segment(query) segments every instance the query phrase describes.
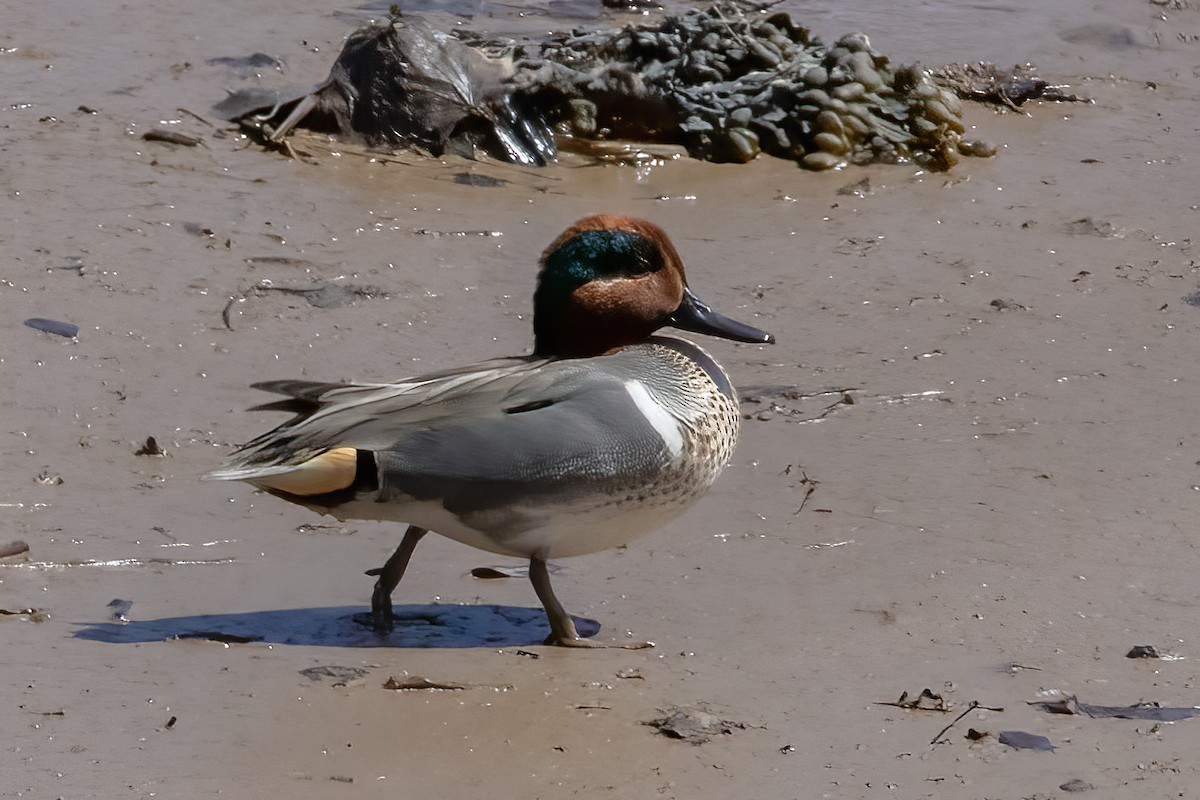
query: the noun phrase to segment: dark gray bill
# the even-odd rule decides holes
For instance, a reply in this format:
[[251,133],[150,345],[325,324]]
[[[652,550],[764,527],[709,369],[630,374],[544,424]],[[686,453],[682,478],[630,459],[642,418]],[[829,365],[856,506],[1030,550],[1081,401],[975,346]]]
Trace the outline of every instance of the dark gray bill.
[[743,342],[763,344],[775,342],[774,336],[764,331],[726,317],[714,311],[697,297],[690,289],[685,287],[683,299],[679,307],[669,319],[668,324],[682,330]]

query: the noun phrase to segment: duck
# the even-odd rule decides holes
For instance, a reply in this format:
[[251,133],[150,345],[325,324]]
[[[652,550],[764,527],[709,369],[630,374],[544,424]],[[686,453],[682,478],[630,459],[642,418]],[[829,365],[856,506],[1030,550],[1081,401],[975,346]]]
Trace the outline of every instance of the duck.
[[664,327],[746,343],[773,344],[773,335],[715,312],[690,289],[681,257],[663,229],[649,221],[622,215],[600,214],[583,217],[552,241],[541,255],[533,299],[533,353],[382,383],[327,383],[302,380],[273,380],[252,385],[285,398],[250,409],[289,412],[293,417],[240,447],[225,468],[207,474],[209,479],[244,481],[276,497],[337,518],[397,521],[408,526],[396,550],[383,566],[366,572],[377,578],[371,598],[371,626],[385,638],[395,626],[391,599],[420,540],[430,531],[487,552],[529,560],[528,575],[551,626],[545,644],[569,647],[639,647],[653,644],[604,644],[581,635],[551,586],[547,561],[620,547],[680,515],[709,489],[733,456],[740,420],[737,394],[726,372],[711,355],[690,340],[657,333]]

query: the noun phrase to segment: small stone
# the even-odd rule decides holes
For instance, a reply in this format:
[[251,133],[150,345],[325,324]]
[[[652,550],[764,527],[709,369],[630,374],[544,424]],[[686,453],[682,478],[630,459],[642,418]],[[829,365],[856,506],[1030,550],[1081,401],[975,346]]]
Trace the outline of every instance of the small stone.
[[760,153],[760,143],[757,134],[745,128],[733,128],[728,131],[728,138],[732,148],[732,158],[736,161],[743,163],[753,160]]
[[840,164],[842,160],[839,156],[825,152],[813,152],[805,155],[801,160],[801,164],[804,168],[816,171],[822,171],[835,168]]
[[816,124],[817,130],[823,133],[828,133],[840,137],[844,134],[844,128],[843,123],[839,116],[831,111],[826,110],[819,113],[817,117]]
[[845,154],[848,148],[846,142],[842,137],[829,133],[820,133],[813,137],[813,142],[819,150],[839,156]]
[[939,93],[937,88],[931,81],[923,77],[921,81],[913,90],[913,94],[917,97],[923,100],[929,100],[937,98]]
[[881,87],[884,83],[875,69],[873,60],[868,53],[862,51],[851,54],[849,61],[850,68],[856,80],[872,91]]
[[730,120],[734,125],[730,127],[745,127],[750,124],[753,114],[752,109],[745,107],[740,107],[732,111],[729,116]]
[[1152,645],[1138,645],[1133,647],[1126,655],[1127,658],[1134,659],[1142,658],[1143,659],[1156,659],[1161,658],[1161,654],[1158,648]]
[[1026,306],[1011,300],[1007,300],[1000,298],[990,301],[989,306],[999,311],[1022,310],[1026,310]]
[[928,100],[924,105],[924,116],[934,122],[948,124],[956,119],[939,100]]
[[810,69],[803,74],[803,83],[816,87],[822,87],[828,82],[829,76],[827,71],[822,67],[817,66]]
[[922,117],[914,117],[911,123],[911,127],[919,137],[930,137],[935,135],[939,131],[939,126],[933,122]]
[[821,107],[825,107],[829,106],[831,98],[827,92],[822,89],[815,88],[806,90],[797,94],[795,98],[803,104],[809,104]]
[[959,142],[959,150],[961,154],[965,156],[985,158],[996,156],[997,148],[994,144],[980,140],[968,140],[964,139]]
[[863,97],[865,93],[865,88],[863,84],[856,81],[852,81],[836,87],[832,91],[833,97],[844,102],[855,101]]
[[872,132],[868,122],[864,121],[864,116],[870,117],[867,115],[861,115],[856,111],[853,105],[850,113],[839,119],[844,128],[848,128],[851,132],[859,137],[865,138]]
[[1065,792],[1076,793],[1083,792],[1095,789],[1095,786],[1081,779],[1076,778],[1062,784],[1058,787]]
[[960,101],[957,95],[952,91],[944,89],[940,92],[940,100],[952,114],[961,117],[963,109]]

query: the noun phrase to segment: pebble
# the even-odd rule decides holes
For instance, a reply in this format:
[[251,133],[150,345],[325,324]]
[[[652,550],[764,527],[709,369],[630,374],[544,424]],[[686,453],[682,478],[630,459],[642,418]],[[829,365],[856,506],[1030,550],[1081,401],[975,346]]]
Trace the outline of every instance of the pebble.
[[837,155],[842,155],[846,153],[849,148],[846,142],[842,137],[829,133],[819,133],[814,136],[814,143],[820,151]]
[[801,160],[801,164],[804,168],[817,171],[822,171],[835,168],[842,163],[842,159],[836,155],[826,152],[813,152],[803,156]]

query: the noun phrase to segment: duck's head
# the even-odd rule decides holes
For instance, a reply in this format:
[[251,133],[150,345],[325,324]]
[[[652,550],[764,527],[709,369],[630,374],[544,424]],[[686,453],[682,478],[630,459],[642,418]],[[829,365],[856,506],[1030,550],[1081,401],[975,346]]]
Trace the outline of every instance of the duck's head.
[[618,347],[641,342],[665,325],[742,342],[774,343],[773,335],[715,313],[689,289],[682,260],[663,230],[650,222],[625,216],[595,215],[579,220],[552,242],[542,255],[534,305],[535,356],[584,357],[599,355]]

